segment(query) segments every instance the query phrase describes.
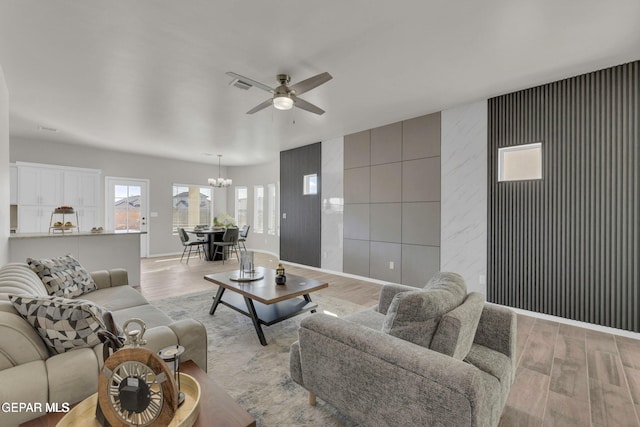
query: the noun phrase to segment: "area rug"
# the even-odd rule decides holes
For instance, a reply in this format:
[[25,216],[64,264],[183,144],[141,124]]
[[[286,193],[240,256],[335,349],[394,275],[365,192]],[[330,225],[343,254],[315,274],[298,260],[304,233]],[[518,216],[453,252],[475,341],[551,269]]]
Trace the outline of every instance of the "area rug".
[[[269,345],[261,347],[250,319],[223,305],[219,306],[214,316],[208,315],[215,291],[211,290],[151,302],[173,319],[193,318],[203,323],[208,331],[208,375],[214,379],[246,410],[257,419],[257,426],[351,426],[356,425],[320,400],[316,406],[308,405],[307,391],[293,382],[289,375],[289,347],[296,340],[300,320],[313,314],[305,313],[277,324],[262,328]],[[318,311],[341,316],[366,308],[350,302],[315,293],[311,295],[314,302],[318,302]]]

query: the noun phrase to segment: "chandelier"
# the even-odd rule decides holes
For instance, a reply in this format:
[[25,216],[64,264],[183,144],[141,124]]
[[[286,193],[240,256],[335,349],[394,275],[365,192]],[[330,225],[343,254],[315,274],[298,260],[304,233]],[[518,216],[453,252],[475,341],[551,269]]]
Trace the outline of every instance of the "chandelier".
[[232,180],[223,178],[220,175],[220,163],[222,155],[218,155],[218,178],[209,178],[208,181],[209,185],[218,188],[228,187],[232,185]]

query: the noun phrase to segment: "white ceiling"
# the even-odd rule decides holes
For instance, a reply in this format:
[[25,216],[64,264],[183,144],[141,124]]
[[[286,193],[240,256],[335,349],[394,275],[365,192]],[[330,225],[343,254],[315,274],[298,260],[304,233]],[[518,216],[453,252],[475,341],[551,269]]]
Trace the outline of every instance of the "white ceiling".
[[[421,0],[411,1],[331,0],[226,0],[0,0],[0,61],[10,93],[10,132],[12,137],[47,139],[216,164],[216,154],[223,154],[223,165],[255,164],[269,160],[281,150],[316,142],[622,63],[640,59],[640,0]],[[250,116],[244,113],[270,96],[257,88],[244,91],[230,86],[226,71],[232,71],[276,87],[275,74],[289,73],[294,83],[326,70],[335,78],[301,97],[328,111],[321,117],[298,109],[283,112],[269,108]],[[57,133],[37,130],[41,126],[59,129]]]

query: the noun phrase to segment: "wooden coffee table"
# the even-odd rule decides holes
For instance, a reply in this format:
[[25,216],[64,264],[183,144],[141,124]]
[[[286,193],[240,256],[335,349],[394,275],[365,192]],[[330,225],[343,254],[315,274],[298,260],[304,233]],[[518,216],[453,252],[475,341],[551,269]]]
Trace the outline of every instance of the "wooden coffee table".
[[[180,371],[193,376],[201,387],[200,408],[200,415],[193,426],[199,427],[255,427],[256,423],[255,419],[241,407],[212,379],[192,361],[188,361],[180,364]],[[51,413],[36,419],[20,424],[20,427],[55,427],[65,414],[60,412],[58,413]]]
[[[308,311],[314,312],[318,305],[312,302],[309,293],[328,287],[328,283],[290,274],[286,274],[287,280],[285,285],[275,285],[275,270],[257,267],[255,272],[259,275],[265,275],[262,279],[253,281],[241,282],[229,279],[238,271],[213,274],[204,276],[204,279],[217,284],[219,287],[210,310],[210,315],[214,314],[219,304],[229,307],[251,318],[260,342],[263,346],[267,344],[261,325],[269,326]],[[225,294],[225,290],[232,291]]]

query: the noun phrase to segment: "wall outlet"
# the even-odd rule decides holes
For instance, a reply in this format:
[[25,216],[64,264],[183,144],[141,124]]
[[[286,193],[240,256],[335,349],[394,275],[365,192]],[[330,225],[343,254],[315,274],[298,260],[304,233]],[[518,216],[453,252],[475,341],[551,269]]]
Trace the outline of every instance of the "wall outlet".
[[480,285],[486,285],[486,275],[482,274],[480,274],[478,280]]
[[158,212],[150,212],[150,217],[158,217]]
[[389,268],[390,270],[394,270],[395,268],[395,263],[392,261],[390,261],[389,264]]

